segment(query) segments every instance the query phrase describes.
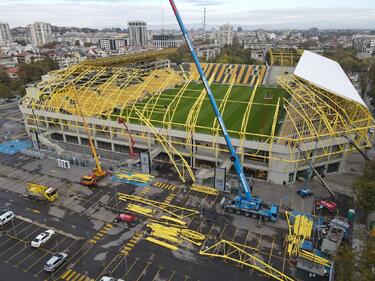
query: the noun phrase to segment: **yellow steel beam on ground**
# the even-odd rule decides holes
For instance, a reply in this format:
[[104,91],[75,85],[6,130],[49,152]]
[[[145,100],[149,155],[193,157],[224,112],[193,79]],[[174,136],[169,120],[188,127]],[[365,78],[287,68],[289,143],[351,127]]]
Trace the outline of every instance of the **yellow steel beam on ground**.
[[183,226],[187,224],[186,222],[172,217],[166,216],[164,216],[164,215],[159,218],[162,220],[164,220],[169,221],[175,223],[176,223]]
[[169,249],[173,251],[178,249],[179,248],[174,245],[172,245],[170,244],[159,240],[151,237],[148,237],[144,239],[148,241],[164,247]]
[[130,211],[134,212],[150,217],[155,213],[155,210],[153,210],[149,208],[147,208],[133,204],[128,204],[127,209]]
[[192,184],[191,189],[191,190],[196,191],[201,193],[205,193],[210,195],[214,195],[216,196],[220,194],[220,191],[214,188],[206,186],[196,184]]
[[207,241],[202,247],[198,254],[205,256],[223,258],[221,259],[230,260],[234,262],[251,268],[277,280],[284,281],[293,281],[293,279],[266,263],[256,256],[256,253],[252,254],[247,252],[243,249],[237,244],[227,240],[220,240],[220,241],[210,246],[207,245]]
[[199,211],[182,207],[161,202],[148,199],[138,196],[130,195],[122,193],[118,193],[118,199],[123,201],[127,201],[127,200],[141,203],[142,204],[154,207],[159,209],[177,218],[182,220],[187,217],[193,216],[199,214]]

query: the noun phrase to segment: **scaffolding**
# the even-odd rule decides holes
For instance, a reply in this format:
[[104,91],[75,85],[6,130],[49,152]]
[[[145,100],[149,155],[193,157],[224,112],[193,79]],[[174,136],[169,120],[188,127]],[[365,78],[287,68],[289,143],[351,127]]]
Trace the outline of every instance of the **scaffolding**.
[[285,48],[278,48],[274,49],[270,49],[269,52],[269,61],[270,65],[272,65],[284,67],[291,67],[296,66],[303,52],[303,49]]

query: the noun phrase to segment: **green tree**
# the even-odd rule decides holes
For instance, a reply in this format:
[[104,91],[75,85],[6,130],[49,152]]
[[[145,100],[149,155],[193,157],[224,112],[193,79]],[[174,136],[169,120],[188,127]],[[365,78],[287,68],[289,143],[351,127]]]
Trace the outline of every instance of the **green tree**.
[[375,280],[375,269],[374,271],[375,263],[375,240],[373,239],[366,239],[362,242],[364,242],[364,247],[363,247],[359,262],[358,271],[361,277],[360,280],[365,281],[371,281]]
[[336,272],[336,281],[352,281],[353,279],[354,274],[355,270],[355,264],[354,255],[352,250],[350,246],[344,244],[340,246],[337,252],[337,254],[335,258],[336,266],[335,270]]
[[27,44],[25,40],[16,40],[14,41],[22,46],[26,46]]
[[21,64],[19,67],[19,74],[21,82],[25,83],[34,82],[41,79],[41,76],[46,74],[50,71],[58,69],[58,65],[57,61],[56,61],[51,58],[47,58],[42,60],[28,64]]
[[58,43],[59,42],[54,41],[49,43],[44,44],[41,48],[44,48],[51,49],[55,48]]
[[96,45],[90,42],[84,42],[84,47],[90,47],[94,45]]
[[359,206],[363,208],[366,213],[368,213],[375,210],[375,162],[366,161],[365,168],[362,176],[358,177],[354,187],[357,200],[358,200]]

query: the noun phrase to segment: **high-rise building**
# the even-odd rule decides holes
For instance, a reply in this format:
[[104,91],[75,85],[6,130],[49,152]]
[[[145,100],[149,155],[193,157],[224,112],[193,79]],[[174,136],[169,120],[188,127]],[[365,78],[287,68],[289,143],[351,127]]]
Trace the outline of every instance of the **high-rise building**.
[[147,23],[143,21],[130,21],[132,22],[128,22],[129,35],[131,43],[131,45],[136,46],[143,46],[147,45],[148,38],[147,35]]
[[129,38],[99,38],[98,43],[99,48],[100,48],[107,51],[118,51],[120,47],[129,46]]
[[166,48],[171,47],[180,47],[184,42],[183,36],[180,34],[160,34],[158,35],[153,35],[152,38],[152,45],[156,47]]
[[12,41],[12,39],[10,31],[9,24],[0,22],[0,42],[11,41]]
[[32,45],[37,46],[42,46],[53,41],[54,40],[51,26],[49,23],[37,22],[33,23],[35,24],[29,25]]
[[219,34],[218,39],[218,43],[220,47],[222,47],[226,45],[232,45],[233,43],[233,39],[234,35],[233,26],[228,23],[229,24],[227,24],[220,26]]

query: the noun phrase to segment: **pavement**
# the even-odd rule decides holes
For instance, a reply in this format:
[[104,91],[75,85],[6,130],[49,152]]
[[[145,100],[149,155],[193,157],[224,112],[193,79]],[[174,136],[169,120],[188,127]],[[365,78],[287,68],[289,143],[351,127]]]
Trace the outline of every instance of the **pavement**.
[[[212,242],[222,239],[235,242],[259,260],[296,280],[327,280],[319,277],[309,277],[307,273],[297,269],[290,264],[284,245],[284,238],[288,231],[283,211],[290,208],[311,213],[313,198],[301,199],[296,193],[302,182],[287,186],[281,186],[255,181],[254,193],[267,201],[281,205],[280,219],[275,223],[265,223],[258,220],[222,212],[219,203],[222,197],[205,194],[189,190],[188,187],[175,180],[172,172],[161,167],[155,180],[169,185],[137,187],[129,184],[112,183],[110,177],[106,177],[96,187],[90,188],[79,185],[80,176],[90,173],[88,169],[74,166],[68,170],[59,168],[55,160],[49,159],[33,159],[18,153],[14,155],[0,154],[0,211],[11,210],[16,214],[16,218],[10,223],[0,228],[0,272],[8,276],[0,275],[0,280],[57,280],[80,281],[99,280],[103,276],[111,276],[129,281],[212,281],[269,280],[269,277],[249,266],[242,267],[229,259],[211,258],[200,255],[198,251],[207,249],[185,242],[173,251],[150,242],[145,239],[149,234],[146,224],[150,218],[142,215],[137,215],[139,220],[137,225],[131,228],[122,223],[114,224],[113,220],[117,214],[124,212],[131,201],[118,200],[116,195],[118,192],[140,196],[144,198],[197,211],[199,215],[185,217],[188,228],[202,233]],[[33,182],[56,188],[60,197],[53,203],[32,200],[24,196],[26,182]],[[18,121],[5,118],[9,114],[16,118],[15,109],[10,106],[0,110],[0,129],[9,132],[7,138],[22,134],[22,130],[17,128]],[[68,260],[53,273],[47,273],[43,269],[45,263],[54,253],[65,252],[69,255]],[[31,248],[30,241],[45,229],[54,229],[58,235],[38,249]],[[343,214],[351,203],[350,192],[340,184],[339,178],[333,178],[333,188],[339,192],[344,206],[338,205]],[[316,196],[325,196],[326,192],[316,180],[309,182]],[[169,215],[170,208],[164,209],[150,207],[156,211],[152,218],[156,219],[163,215]],[[169,175],[166,179],[162,174]]]

